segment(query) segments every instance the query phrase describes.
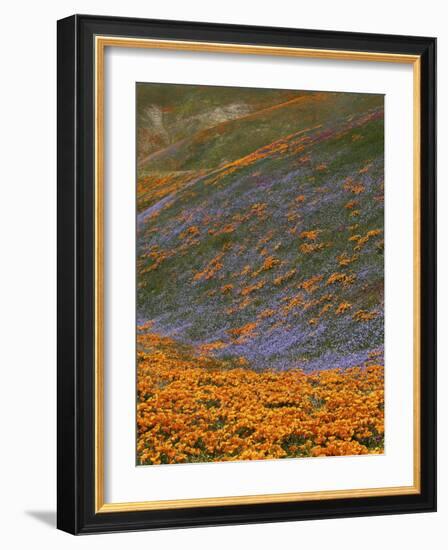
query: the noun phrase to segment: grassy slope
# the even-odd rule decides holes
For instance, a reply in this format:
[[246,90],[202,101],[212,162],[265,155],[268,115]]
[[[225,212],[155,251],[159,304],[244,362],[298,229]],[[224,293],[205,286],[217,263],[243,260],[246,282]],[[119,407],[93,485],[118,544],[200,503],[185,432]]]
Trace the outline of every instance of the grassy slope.
[[150,177],[143,208],[171,193],[171,199],[141,226],[138,238],[138,316],[140,320],[154,319],[157,331],[189,344],[214,346],[216,355],[229,360],[242,356],[255,368],[299,366],[307,370],[361,364],[372,352],[381,354],[383,338],[383,259],[381,242],[383,238],[383,135],[382,98],[377,96],[341,94],[311,94],[303,100],[290,102],[277,109],[267,109],[199,132],[166,158],[163,154],[146,169],[188,170],[188,177],[174,185],[170,177],[156,189]]
[[220,165],[237,159],[288,134],[327,123],[331,119],[347,116],[360,110],[365,110],[379,102],[377,95],[311,92],[306,94],[302,94],[275,105],[266,107],[242,117],[224,122],[198,132],[190,131],[187,136],[183,136],[178,148],[172,146],[159,151],[157,156],[150,161],[147,166],[143,165],[142,172],[147,167],[152,171],[159,169],[164,170],[185,170],[212,169]]

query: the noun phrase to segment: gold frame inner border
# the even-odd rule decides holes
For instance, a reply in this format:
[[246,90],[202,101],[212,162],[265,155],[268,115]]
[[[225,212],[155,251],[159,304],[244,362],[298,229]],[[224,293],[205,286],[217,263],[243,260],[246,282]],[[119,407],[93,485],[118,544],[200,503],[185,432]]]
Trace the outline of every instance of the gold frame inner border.
[[[348,498],[419,494],[421,474],[420,463],[420,440],[421,436],[420,415],[421,398],[420,381],[420,271],[420,234],[421,230],[420,209],[420,162],[421,157],[420,130],[421,102],[420,98],[421,76],[421,56],[384,53],[269,46],[169,40],[129,38],[110,36],[96,36],[94,44],[95,74],[95,247],[95,394],[95,513],[102,513],[233,505],[324,500]],[[414,334],[413,353],[413,485],[392,487],[238,496],[133,502],[106,503],[104,499],[104,283],[104,62],[106,47],[136,48],[275,56],[281,56],[320,59],[413,64],[413,262]]]

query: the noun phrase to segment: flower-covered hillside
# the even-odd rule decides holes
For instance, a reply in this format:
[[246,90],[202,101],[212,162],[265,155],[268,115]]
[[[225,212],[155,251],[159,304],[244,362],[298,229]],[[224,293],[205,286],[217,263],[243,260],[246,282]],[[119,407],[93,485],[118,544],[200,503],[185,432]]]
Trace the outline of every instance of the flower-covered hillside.
[[362,367],[341,370],[329,370],[308,374],[298,369],[279,372],[270,370],[258,372],[246,367],[243,360],[240,365],[211,357],[206,350],[201,354],[195,352],[190,346],[180,345],[169,338],[151,334],[145,326],[138,334],[138,351],[137,464],[144,465],[189,462],[200,462],[375,454],[382,453],[384,446],[384,371],[382,366],[370,362]]
[[[158,150],[156,144],[139,164],[137,207],[137,315],[139,323],[151,322],[152,332],[204,354],[237,365],[239,360],[255,371],[300,369],[305,372],[361,366],[373,358],[380,365],[383,360],[384,315],[383,268],[384,227],[383,218],[383,131],[383,97],[375,95],[314,92],[272,92],[271,104],[266,89],[260,99],[256,90],[244,91],[244,98],[233,111],[227,105],[235,105],[238,89],[228,89],[229,98],[220,90],[221,114],[216,121],[216,101],[206,122],[196,123],[189,134],[187,122],[200,111],[191,107],[197,87],[184,86],[171,106],[162,106],[169,115],[165,130],[169,135]],[[179,136],[172,134],[177,115],[180,122]],[[147,89],[145,99],[149,106],[155,100]],[[212,97],[217,90],[209,87],[207,93]],[[142,129],[150,133],[150,125]]]

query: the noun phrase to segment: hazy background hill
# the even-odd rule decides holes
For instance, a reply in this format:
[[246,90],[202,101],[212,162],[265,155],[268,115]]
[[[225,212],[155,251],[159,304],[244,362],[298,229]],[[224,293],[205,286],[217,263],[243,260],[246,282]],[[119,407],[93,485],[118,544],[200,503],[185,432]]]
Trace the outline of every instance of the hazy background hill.
[[137,107],[138,157],[140,161],[150,154],[191,136],[199,131],[207,129],[222,123],[277,104],[282,103],[296,97],[297,93],[289,91],[260,90],[255,96],[252,89],[199,86],[191,86],[158,84],[144,85],[137,85]]

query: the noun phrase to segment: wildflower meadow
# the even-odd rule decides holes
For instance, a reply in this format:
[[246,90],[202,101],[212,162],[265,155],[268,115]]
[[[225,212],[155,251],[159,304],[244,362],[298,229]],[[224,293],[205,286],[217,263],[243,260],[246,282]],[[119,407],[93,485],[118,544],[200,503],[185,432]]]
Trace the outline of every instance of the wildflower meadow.
[[384,452],[384,101],[382,95],[161,84],[137,84],[137,465],[379,454]]

